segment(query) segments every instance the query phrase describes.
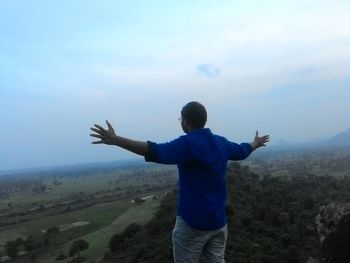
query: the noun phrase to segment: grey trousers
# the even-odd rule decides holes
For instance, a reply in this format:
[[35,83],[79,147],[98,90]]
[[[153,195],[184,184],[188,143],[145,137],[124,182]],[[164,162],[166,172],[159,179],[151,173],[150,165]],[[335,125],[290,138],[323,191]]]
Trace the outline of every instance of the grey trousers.
[[198,263],[202,255],[205,262],[210,263],[224,263],[225,248],[227,236],[227,225],[221,228],[216,230],[204,231],[195,229],[191,227],[179,216],[177,216],[175,226],[172,233],[173,249],[174,263]]

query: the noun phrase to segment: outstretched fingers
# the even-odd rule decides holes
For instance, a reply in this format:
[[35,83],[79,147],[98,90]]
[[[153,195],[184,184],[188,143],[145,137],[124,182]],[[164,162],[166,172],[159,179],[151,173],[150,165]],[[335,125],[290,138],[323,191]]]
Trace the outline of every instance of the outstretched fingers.
[[91,127],[90,130],[96,133],[90,133],[90,136],[93,137],[100,139],[100,141],[94,141],[90,143],[95,144],[102,144],[104,143],[103,136],[105,135],[106,131],[104,128],[97,124],[94,124],[95,127]]
[[262,137],[264,141],[268,142],[270,140],[270,136],[268,135],[266,135]]
[[97,133],[101,133],[101,131],[95,128],[90,128],[91,131],[93,131]]
[[[91,133],[90,136],[93,137],[100,139],[100,141],[98,141],[90,142],[93,144],[100,144],[104,143],[103,140],[103,136],[99,134],[95,134]],[[93,129],[92,127],[91,129]]]
[[101,126],[97,124],[95,124],[93,125],[101,131],[104,132],[106,132],[106,129],[105,129]]
[[98,134],[92,134],[91,132],[90,136],[92,137],[96,137],[97,138],[102,139],[102,136]]
[[265,136],[260,137],[261,142],[263,146],[266,146],[265,143],[269,142],[269,137],[270,139],[269,135],[265,135]]
[[102,141],[95,141],[91,143],[93,144],[101,144],[105,143],[101,140]]
[[99,141],[95,141],[91,143],[94,144],[105,144],[109,145],[113,144],[113,141],[115,137],[116,137],[115,132],[111,124],[108,120],[106,120],[107,128],[108,129],[106,129],[101,126],[97,124],[93,124],[95,125],[89,129],[95,133],[90,133],[90,136],[93,137],[100,139]]
[[108,128],[110,131],[114,131],[113,127],[112,126],[108,120],[106,120],[106,125],[107,123]]
[[266,146],[265,143],[269,142],[270,136],[268,135],[266,135],[259,137],[259,134],[257,130],[256,132],[254,141],[255,140],[259,146]]
[[107,132],[103,129],[103,130],[92,127],[91,129],[90,127],[90,130],[96,132],[98,134],[103,135]]

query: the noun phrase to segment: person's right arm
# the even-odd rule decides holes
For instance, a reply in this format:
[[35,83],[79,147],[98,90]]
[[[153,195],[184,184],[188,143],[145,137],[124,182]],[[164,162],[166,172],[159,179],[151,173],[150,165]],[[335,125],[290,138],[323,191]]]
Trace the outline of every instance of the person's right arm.
[[109,129],[105,129],[99,125],[95,124],[93,125],[96,126],[89,129],[96,133],[90,134],[91,137],[99,138],[101,140],[92,142],[92,144],[101,144],[114,145],[143,156],[149,155],[149,147],[147,142],[143,141],[138,141],[116,135],[116,134],[111,124],[107,121],[106,121],[108,128]]

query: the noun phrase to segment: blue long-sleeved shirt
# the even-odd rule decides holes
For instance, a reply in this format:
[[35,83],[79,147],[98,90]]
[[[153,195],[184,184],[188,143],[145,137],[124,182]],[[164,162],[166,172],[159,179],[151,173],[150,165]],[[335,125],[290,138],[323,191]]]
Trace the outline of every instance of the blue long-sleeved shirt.
[[177,164],[179,175],[179,193],[177,210],[177,214],[183,218],[187,224],[194,228],[202,230],[213,230],[223,227],[226,223],[226,200],[227,196],[226,183],[226,168],[228,160],[241,160],[247,158],[252,151],[251,145],[248,143],[237,144],[229,141],[225,138],[221,136],[213,134],[208,128],[194,130],[170,142],[157,144],[153,142],[148,141],[149,147],[149,154],[145,156],[145,160],[164,164]]

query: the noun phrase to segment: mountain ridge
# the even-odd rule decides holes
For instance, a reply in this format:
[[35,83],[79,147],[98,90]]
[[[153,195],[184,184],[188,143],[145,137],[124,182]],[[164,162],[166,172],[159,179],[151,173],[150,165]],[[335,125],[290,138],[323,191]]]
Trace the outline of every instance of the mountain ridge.
[[285,139],[283,139],[279,140],[276,144],[271,145],[271,146],[267,148],[271,151],[290,150],[295,150],[309,148],[325,148],[346,147],[350,147],[350,128],[349,128],[344,131],[338,133],[325,139],[321,140],[311,141],[299,143],[292,143]]

